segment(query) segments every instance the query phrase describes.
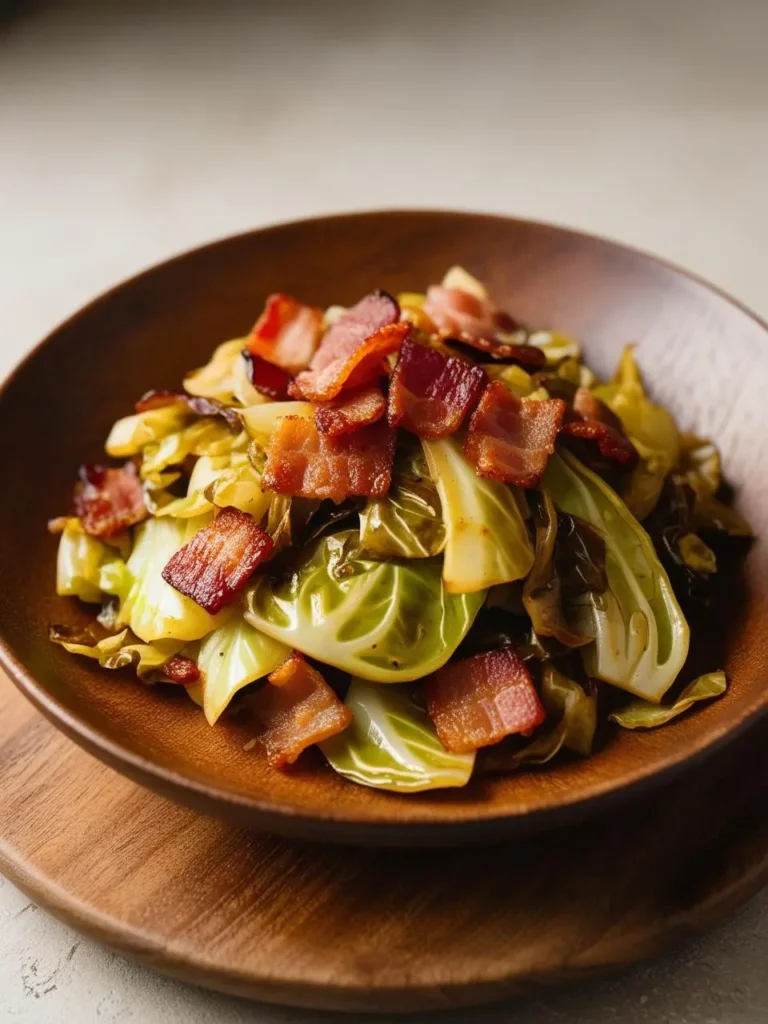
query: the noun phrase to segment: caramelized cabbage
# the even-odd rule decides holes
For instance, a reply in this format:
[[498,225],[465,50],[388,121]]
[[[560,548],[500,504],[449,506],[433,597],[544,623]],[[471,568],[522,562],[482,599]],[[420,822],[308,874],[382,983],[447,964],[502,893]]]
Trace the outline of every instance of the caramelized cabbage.
[[423,442],[431,475],[436,484],[441,503],[446,533],[443,574],[445,589],[451,593],[469,593],[483,591],[492,586],[525,577],[532,568],[534,553],[514,489],[502,483],[478,477],[473,467],[465,458],[457,441],[450,439]]

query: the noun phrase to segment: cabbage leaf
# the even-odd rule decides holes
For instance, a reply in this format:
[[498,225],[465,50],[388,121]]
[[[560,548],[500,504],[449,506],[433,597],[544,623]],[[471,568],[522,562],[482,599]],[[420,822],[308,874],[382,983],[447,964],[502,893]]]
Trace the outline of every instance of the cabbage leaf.
[[183,642],[172,640],[163,640],[148,644],[137,642],[137,638],[127,629],[98,641],[87,644],[85,636],[73,636],[61,627],[53,627],[50,632],[50,639],[65,648],[68,652],[97,660],[102,668],[114,670],[129,667],[133,667],[140,678],[146,681],[156,681],[162,678],[161,668],[165,663],[182,649]]
[[115,558],[115,553],[101,541],[86,532],[80,519],[76,517],[69,517],[59,538],[56,569],[56,593],[61,596],[75,596],[88,603],[100,603],[102,599],[100,584],[100,574],[103,563]]
[[290,648],[256,629],[237,614],[201,641],[197,661],[202,677],[202,701],[205,714],[209,724],[214,725],[236,693],[246,686],[272,672],[287,659],[291,652]]
[[345,701],[352,714],[352,722],[346,730],[321,744],[321,750],[332,767],[342,776],[362,785],[399,792],[415,792],[433,789],[464,786],[470,780],[475,760],[475,753],[455,754],[444,749],[426,712],[413,701],[407,686],[382,686],[359,679],[352,679]]
[[609,719],[627,729],[654,728],[663,725],[684,712],[698,701],[712,699],[725,693],[727,686],[725,673],[721,670],[700,676],[691,682],[681,693],[677,700],[671,705],[660,705],[641,700],[635,700],[609,715]]
[[445,546],[445,533],[439,496],[428,469],[422,447],[418,441],[408,437],[402,439],[395,460],[391,487],[385,498],[369,499],[360,515],[360,542],[362,553],[373,558],[426,558],[440,554]]
[[428,559],[376,562],[362,558],[357,550],[359,538],[356,531],[344,531],[324,537],[302,550],[287,576],[276,581],[259,575],[246,593],[246,618],[254,627],[311,657],[367,680],[388,683],[412,681],[432,672],[446,663],[466,634],[484,600],[484,593],[450,594],[442,585],[440,559]]
[[624,349],[617,372],[611,383],[596,386],[592,392],[618,416],[627,435],[637,450],[640,458],[621,497],[631,512],[637,519],[644,519],[653,509],[658,501],[665,478],[678,461],[680,450],[680,435],[674,419],[667,409],[650,401],[647,396],[633,354],[633,346],[629,345]]
[[485,590],[492,586],[526,577],[533,564],[534,553],[515,490],[500,482],[480,478],[473,467],[465,458],[456,440],[450,439],[423,442],[431,475],[436,484],[441,503],[446,533],[443,575],[446,591],[453,593],[468,593]]
[[689,642],[689,629],[664,569],[646,532],[610,487],[569,453],[551,456],[542,482],[560,511],[582,518],[601,533],[605,541],[608,590],[603,594],[586,594],[582,602],[597,639],[583,650],[585,665],[589,674],[653,702],[658,702],[676,678],[687,657]]
[[149,410],[122,418],[113,425],[105,445],[107,454],[116,458],[127,458],[140,453],[145,446],[151,443],[156,443],[168,435],[178,432],[189,418],[189,411],[174,404],[163,407]]

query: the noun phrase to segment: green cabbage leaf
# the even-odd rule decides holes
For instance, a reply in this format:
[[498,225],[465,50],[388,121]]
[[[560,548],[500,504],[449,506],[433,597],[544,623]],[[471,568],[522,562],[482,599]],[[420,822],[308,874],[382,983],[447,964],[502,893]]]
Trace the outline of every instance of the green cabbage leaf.
[[641,700],[633,701],[611,714],[608,718],[626,729],[654,728],[665,724],[684,712],[698,701],[713,699],[725,693],[727,686],[725,673],[721,670],[700,676],[691,682],[681,693],[677,700],[672,705],[660,705]]
[[585,594],[582,606],[596,640],[582,650],[588,674],[653,702],[659,702],[677,676],[687,657],[689,642],[689,628],[661,563],[647,533],[611,488],[568,452],[550,458],[543,482],[559,510],[583,519],[602,534],[606,548],[606,569],[608,588],[604,594]]
[[414,792],[443,788],[464,786],[470,780],[475,760],[475,752],[462,754],[449,753],[444,749],[426,712],[414,702],[407,686],[382,686],[359,679],[352,679],[345,701],[352,715],[352,722],[346,730],[321,744],[321,750],[332,767],[344,777],[362,785],[398,792]]
[[307,655],[369,681],[389,683],[412,681],[431,673],[446,663],[469,629],[484,600],[484,593],[452,594],[442,585],[440,559],[427,559],[375,562],[359,555],[357,531],[344,531],[323,537],[303,550],[285,577],[275,580],[259,575],[246,593],[245,616],[254,627]]

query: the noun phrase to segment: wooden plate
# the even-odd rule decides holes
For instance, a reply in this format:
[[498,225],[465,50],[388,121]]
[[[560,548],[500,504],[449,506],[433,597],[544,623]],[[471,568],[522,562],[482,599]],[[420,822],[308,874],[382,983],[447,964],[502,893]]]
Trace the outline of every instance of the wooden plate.
[[[766,708],[768,664],[768,436],[764,389],[768,374],[767,328],[741,307],[699,281],[644,255],[595,238],[539,224],[471,214],[404,212],[348,215],[285,225],[223,241],[177,258],[117,287],[63,325],[26,360],[0,393],[0,461],[5,499],[0,506],[0,657],[16,682],[51,720],[102,759],[149,786],[197,808],[276,832],[337,841],[384,843],[454,843],[485,839],[572,820],[649,785],[707,753]],[[528,322],[555,327],[583,338],[589,362],[602,374],[611,373],[623,342],[638,340],[640,360],[654,395],[671,407],[683,426],[713,436],[723,450],[724,464],[760,539],[747,559],[747,596],[729,590],[729,615],[696,640],[701,669],[726,668],[731,683],[727,696],[652,733],[614,735],[594,757],[491,780],[477,779],[463,791],[398,797],[349,784],[310,757],[293,773],[271,772],[254,749],[247,752],[248,731],[231,722],[210,730],[195,708],[67,654],[47,641],[48,623],[74,620],[73,603],[53,596],[54,539],[45,534],[45,519],[66,510],[78,463],[99,460],[108,428],[149,387],[176,387],[186,370],[205,361],[217,342],[246,333],[269,291],[286,290],[311,303],[351,302],[378,284],[392,291],[422,289],[458,261],[488,281],[501,303]]]
[[0,679],[0,869],[37,900],[80,930],[155,967],[198,984],[267,1001],[341,1010],[420,1010],[488,1002],[544,984],[567,981],[653,955],[729,911],[768,881],[768,736],[762,724],[707,761],[694,773],[622,809],[575,827],[500,846],[467,850],[380,850],[308,845],[252,833],[175,806],[97,763],[48,725],[4,679]]

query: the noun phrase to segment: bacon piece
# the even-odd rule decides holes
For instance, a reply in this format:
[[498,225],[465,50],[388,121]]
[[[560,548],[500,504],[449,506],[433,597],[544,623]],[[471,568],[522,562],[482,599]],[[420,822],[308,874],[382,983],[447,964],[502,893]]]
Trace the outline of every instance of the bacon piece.
[[520,325],[508,314],[497,309],[489,299],[484,299],[460,289],[441,286],[433,286],[428,289],[423,309],[442,338],[456,340],[487,353],[495,359],[518,362],[527,368],[536,369],[544,365],[546,356],[538,347],[510,342],[499,336],[520,329]]
[[450,752],[468,752],[497,743],[509,735],[530,732],[544,721],[546,714],[525,664],[511,647],[505,647],[448,664],[426,680],[425,691],[428,711],[443,746]]
[[279,494],[332,500],[338,503],[351,496],[385,496],[390,486],[396,434],[385,421],[379,421],[342,436],[333,436],[319,432],[313,420],[294,416],[279,417],[270,439],[262,481],[264,487]]
[[457,430],[472,407],[477,403],[486,382],[486,375],[483,369],[455,356],[449,356],[405,338],[390,383],[388,399],[388,419],[391,426],[401,426],[426,439],[434,439],[448,436]]
[[218,416],[224,418],[230,426],[239,428],[241,424],[240,414],[234,408],[227,406],[215,399],[189,395],[185,391],[167,390],[157,390],[153,389],[145,393],[135,405],[135,412],[140,413],[150,410],[174,405],[185,408],[198,416]]
[[335,398],[342,388],[357,386],[387,371],[383,364],[384,357],[397,350],[413,326],[406,322],[398,323],[400,312],[397,302],[387,292],[377,291],[367,296],[341,316],[327,331],[307,371],[299,374],[289,387],[289,392],[293,397],[313,401],[325,401]]
[[253,328],[248,341],[248,349],[253,355],[261,357],[292,375],[308,367],[317,349],[322,331],[323,313],[319,308],[304,305],[286,294],[276,293],[268,297],[264,310]]
[[603,457],[628,468],[634,467],[637,463],[639,456],[637,451],[624,432],[621,421],[607,405],[594,396],[588,388],[580,386],[573,397],[572,410],[567,416],[560,429],[561,434],[597,443],[598,450]]
[[467,457],[475,466],[478,475],[526,487],[537,487],[552,451],[567,406],[562,399],[535,400],[518,398],[500,381],[493,381],[486,387],[478,407],[472,415],[464,450]]
[[80,481],[76,489],[74,501],[76,515],[80,517],[86,533],[99,537],[111,537],[147,518],[150,514],[145,504],[143,488],[135,465],[129,462],[120,468],[106,468],[99,465],[86,465],[81,467],[79,473]]
[[264,729],[260,737],[269,763],[276,769],[294,763],[303,750],[343,731],[352,722],[351,712],[339,699],[320,673],[295,650],[285,662],[268,677],[268,682],[254,695],[253,708]]
[[286,400],[288,396],[288,385],[291,379],[291,375],[280,367],[253,353],[248,349],[243,349],[242,356],[245,361],[247,377],[253,387],[259,392],[276,401]]
[[387,402],[378,384],[373,383],[342,393],[337,399],[318,405],[315,415],[316,426],[322,433],[337,436],[352,432],[367,424],[374,423],[383,417],[387,410]]
[[162,573],[163,579],[176,590],[190,598],[211,614],[216,614],[242,589],[260,562],[271,555],[274,546],[271,538],[255,521],[252,516],[232,507],[223,508],[212,523],[197,532],[192,539],[171,557]]
[[185,686],[191,685],[198,681],[200,677],[200,672],[194,661],[184,655],[176,654],[162,666],[162,673],[170,681]]

